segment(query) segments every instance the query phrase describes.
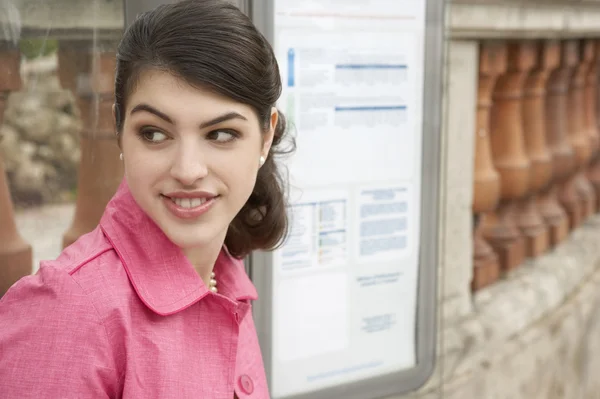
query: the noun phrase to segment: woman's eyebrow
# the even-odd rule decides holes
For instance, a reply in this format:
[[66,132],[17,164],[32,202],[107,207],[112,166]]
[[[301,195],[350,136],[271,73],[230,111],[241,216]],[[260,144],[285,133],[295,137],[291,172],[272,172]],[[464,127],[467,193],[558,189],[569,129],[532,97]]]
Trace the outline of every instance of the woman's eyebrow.
[[247,118],[240,114],[232,111],[224,114],[220,116],[214,118],[208,121],[203,123],[200,125],[200,129],[203,129],[223,122],[234,119],[238,119],[242,120],[247,121]]
[[141,112],[143,111],[151,113],[171,124],[174,124],[171,118],[162,112],[153,107],[149,105],[144,103],[140,103],[134,107],[133,108],[130,112],[130,116],[131,115],[137,112]]
[[[237,112],[231,111],[205,122],[200,125],[200,129],[204,129],[208,127],[213,126],[226,121],[234,119],[238,119],[242,120],[247,121],[247,118]],[[131,110],[130,115],[139,112],[145,111],[153,114],[171,124],[174,124],[172,119],[164,113],[149,105],[144,103],[140,103]]]

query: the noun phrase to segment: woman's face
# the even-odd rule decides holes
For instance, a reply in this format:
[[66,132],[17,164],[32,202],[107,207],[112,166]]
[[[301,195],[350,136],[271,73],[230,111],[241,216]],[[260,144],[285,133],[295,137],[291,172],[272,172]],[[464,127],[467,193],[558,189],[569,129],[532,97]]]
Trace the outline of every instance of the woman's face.
[[211,92],[193,87],[168,73],[159,71],[147,71],[141,75],[134,91],[128,96],[121,142],[126,179],[132,194],[138,204],[174,243],[183,249],[193,249],[212,244],[221,247],[230,223],[248,199],[254,187],[261,157],[268,154],[278,113],[273,109],[270,131],[263,133],[256,114],[251,107]]

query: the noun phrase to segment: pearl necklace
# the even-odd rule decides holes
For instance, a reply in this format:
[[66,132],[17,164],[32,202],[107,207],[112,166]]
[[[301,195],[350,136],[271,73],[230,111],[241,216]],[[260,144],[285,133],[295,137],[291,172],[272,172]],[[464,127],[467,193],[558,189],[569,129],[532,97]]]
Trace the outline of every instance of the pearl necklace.
[[209,290],[214,293],[216,293],[218,292],[217,285],[217,281],[215,277],[215,273],[213,272],[211,272],[211,274],[209,284]]

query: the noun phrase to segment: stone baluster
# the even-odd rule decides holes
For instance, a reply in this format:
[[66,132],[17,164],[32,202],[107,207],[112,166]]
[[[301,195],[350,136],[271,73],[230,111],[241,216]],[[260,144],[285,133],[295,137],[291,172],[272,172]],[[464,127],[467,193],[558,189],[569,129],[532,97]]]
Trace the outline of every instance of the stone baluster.
[[571,156],[570,147],[564,147],[561,136],[554,135],[555,131],[549,124],[555,123],[551,109],[557,96],[562,96],[558,82],[561,59],[561,45],[559,41],[550,40],[543,43],[543,62],[541,66],[546,76],[543,82],[546,90],[542,105],[542,116],[540,122],[540,127],[544,133],[546,142],[551,155],[550,166],[552,175],[542,190],[538,202],[540,212],[549,228],[549,240],[551,246],[555,246],[567,236],[569,227],[569,221],[566,213],[559,203],[557,195],[558,179],[564,168],[563,158]]
[[474,171],[474,187],[473,210],[475,216],[473,273],[472,290],[478,290],[492,283],[499,278],[500,268],[498,257],[491,246],[487,243],[483,236],[483,224],[486,213],[493,212],[496,208],[500,197],[500,176],[494,167],[491,152],[489,131],[490,123],[490,111],[492,103],[492,93],[498,76],[506,71],[506,46],[487,43],[480,47],[479,62],[478,96],[475,138]]
[[586,84],[586,111],[588,127],[588,133],[591,138],[591,143],[592,153],[590,165],[587,176],[594,189],[596,196],[596,211],[600,210],[600,129],[598,125],[600,121],[597,115],[599,111],[598,92],[599,83],[598,76],[598,68],[600,60],[600,40],[592,39],[586,41],[586,47],[585,56],[590,58],[590,67],[588,71]]
[[575,154],[575,172],[572,178],[574,187],[578,196],[581,206],[581,217],[578,223],[582,222],[595,213],[596,199],[594,189],[587,178],[585,172],[592,155],[592,142],[590,142],[590,136],[586,127],[586,96],[585,89],[588,72],[590,67],[589,56],[586,58],[584,42],[576,42],[579,47],[578,56],[578,62],[571,77],[568,104],[568,116],[569,138]]
[[114,194],[123,176],[122,163],[119,159],[119,150],[113,125],[113,120],[111,108],[114,101],[114,73],[116,61],[113,43],[99,43],[95,49],[90,41],[61,41],[59,47],[59,77],[62,86],[72,91],[76,97],[82,120],[81,143],[81,159],[79,168],[76,206],[74,220],[63,238],[63,246],[68,246],[78,238],[96,227],[107,203]]
[[500,76],[496,84],[493,94],[493,102],[491,114],[491,140],[492,154],[495,168],[499,172],[501,181],[501,198],[497,213],[497,220],[487,228],[484,234],[498,254],[500,259],[500,263],[503,270],[511,270],[522,263],[525,255],[524,238],[515,221],[517,213],[517,202],[524,199],[529,187],[529,161],[526,154],[523,136],[521,115],[524,84],[535,59],[535,52],[530,43],[522,42],[510,43],[508,50],[508,65],[506,73]]
[[[18,232],[14,216],[14,208],[12,203],[3,162],[0,153],[0,297],[4,294],[9,287],[20,278],[32,272],[32,253],[31,246],[22,238]],[[2,124],[7,98],[10,92],[20,90],[22,83],[20,73],[20,62],[21,56],[19,50],[6,42],[0,42],[0,125]]]
[[519,203],[517,223],[526,239],[526,256],[535,258],[547,250],[549,243],[549,230],[538,208],[537,201],[537,194],[546,187],[552,176],[552,156],[546,144],[545,131],[545,87],[551,68],[557,65],[560,58],[560,47],[556,45],[546,45],[542,42],[531,42],[523,57],[533,56],[533,67],[525,82],[524,95],[522,105],[522,118],[523,134],[527,156],[530,162],[529,175],[529,195],[524,201]]
[[596,57],[596,51],[595,40],[584,40],[583,47],[583,55],[587,68],[585,77],[584,96],[584,116],[585,130],[588,136],[590,151],[590,165],[600,149],[600,134],[598,130],[596,119],[596,99],[595,90],[598,80],[598,71]]
[[[562,43],[562,50],[561,65],[558,82],[560,86],[552,90],[554,95],[548,97],[551,109],[547,111],[548,123],[552,135],[560,135],[562,145],[569,148],[569,157],[564,158],[566,172],[561,181],[558,197],[569,217],[569,227],[573,229],[578,226],[581,221],[583,213],[581,201],[575,187],[575,174],[577,170],[575,151],[573,147],[574,133],[579,117],[575,116],[573,108],[574,99],[572,87],[575,70],[579,62],[579,47],[576,40],[569,40]],[[552,121],[553,117],[557,120]]]
[[[569,84],[572,68],[577,64],[577,53],[571,44],[562,42],[561,47],[561,57],[560,64],[550,75],[547,86],[546,107],[546,138],[553,156],[553,164],[554,184],[546,197],[550,201],[543,201],[540,210],[549,224],[555,223],[551,239],[552,244],[555,245],[566,237],[568,233],[568,227],[559,226],[558,222],[561,218],[560,214],[566,211],[570,225],[579,218],[580,207],[578,197],[574,191],[571,198],[565,197],[564,193],[570,193],[562,188],[574,169],[574,153],[569,143],[567,119],[567,100]],[[559,198],[561,205],[557,206],[553,201],[555,192],[561,191]]]

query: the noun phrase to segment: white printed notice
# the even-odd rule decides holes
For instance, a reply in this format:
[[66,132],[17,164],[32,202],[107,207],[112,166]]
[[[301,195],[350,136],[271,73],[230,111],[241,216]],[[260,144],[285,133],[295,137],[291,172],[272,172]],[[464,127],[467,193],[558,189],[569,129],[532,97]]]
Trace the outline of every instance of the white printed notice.
[[291,227],[286,244],[280,252],[281,260],[281,270],[286,271],[299,270],[347,264],[347,218],[348,196],[346,192],[323,193],[307,202],[293,203],[290,208],[290,215]]
[[409,218],[412,212],[409,208],[410,194],[408,187],[382,187],[361,190],[358,197],[357,211],[358,228],[360,237],[358,245],[354,248],[358,251],[357,257],[362,262],[374,262],[398,259],[407,252],[409,235]]
[[284,87],[278,106],[285,114],[296,138],[297,152],[286,162],[291,188],[289,239],[273,255],[272,279],[273,283],[271,374],[271,394],[278,399],[401,371],[415,366],[415,336],[419,241],[421,176],[425,0],[275,0],[274,45]]

